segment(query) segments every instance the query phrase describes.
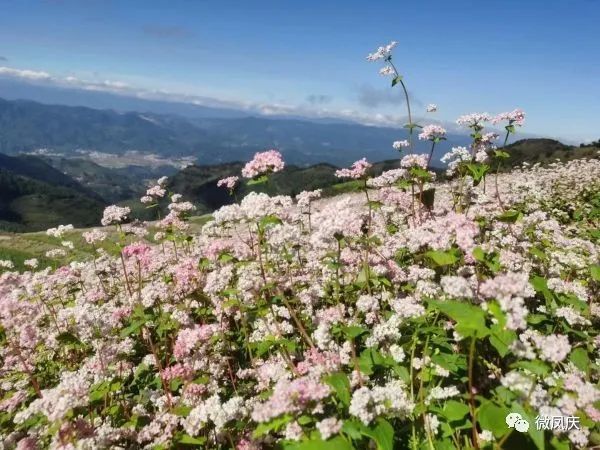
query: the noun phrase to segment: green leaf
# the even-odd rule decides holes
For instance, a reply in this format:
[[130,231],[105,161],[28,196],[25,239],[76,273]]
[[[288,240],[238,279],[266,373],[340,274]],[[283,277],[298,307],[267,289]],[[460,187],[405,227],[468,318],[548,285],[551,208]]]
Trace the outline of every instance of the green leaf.
[[283,426],[288,424],[293,418],[293,417],[289,415],[285,415],[274,419],[268,422],[260,423],[255,429],[253,433],[253,437],[257,438],[265,435],[272,431],[277,431],[284,427]]
[[178,444],[187,445],[198,445],[202,446],[204,445],[206,441],[206,437],[202,437],[196,438],[191,436],[187,434],[183,434],[180,438],[179,437]]
[[530,426],[529,427],[528,433],[531,438],[536,446],[538,450],[545,450],[544,431],[542,430],[537,430],[537,427],[535,425],[535,414],[530,414],[522,407],[520,403],[513,403],[511,408],[511,412],[515,412],[521,414],[522,417],[529,422]]
[[345,336],[349,339],[354,339],[367,332],[368,332],[368,330],[362,327],[358,326],[342,326],[341,330]]
[[143,318],[133,320],[131,324],[127,327],[121,330],[120,334],[122,338],[123,337],[129,336],[134,334],[138,334],[141,329],[146,323],[149,320],[145,317]]
[[491,336],[489,338],[490,342],[502,357],[506,356],[509,352],[509,348],[512,343],[516,338],[516,334],[513,330],[509,330],[498,324],[494,324],[491,328],[492,332]]
[[540,376],[544,376],[550,374],[550,367],[545,363],[539,360],[535,360],[531,361],[519,361],[511,365],[511,367],[515,367],[525,369],[531,372],[536,375]]
[[393,78],[391,86],[393,87],[397,84],[402,80],[402,76],[397,76]]
[[278,217],[273,215],[269,215],[264,217],[260,220],[260,227],[263,229],[268,227],[269,226],[282,224],[282,220]]
[[564,441],[561,441],[557,436],[553,436],[552,440],[550,441],[551,447],[552,445],[553,450],[571,450],[571,447],[569,443]]
[[367,427],[361,422],[355,419],[345,421],[341,430],[353,440],[359,440],[363,436],[371,438],[376,444],[378,450],[393,450],[394,430],[391,424],[386,419],[380,418],[374,423]]
[[520,211],[514,210],[509,210],[496,217],[496,219],[502,222],[509,223],[514,223],[522,217],[522,213]]
[[179,405],[172,410],[175,415],[182,417],[187,417],[191,411],[192,407],[184,405]]
[[90,402],[98,401],[103,399],[109,392],[110,388],[110,381],[104,381],[91,387],[89,394],[89,398]]
[[450,400],[446,402],[442,411],[442,415],[450,421],[457,421],[463,419],[469,412],[469,406],[463,403],[459,402],[455,400]]
[[67,331],[60,333],[57,337],[56,335],[56,340],[62,344],[66,344],[81,345],[81,341],[76,336],[72,334]]
[[590,272],[592,279],[596,281],[600,281],[600,266],[598,265],[592,265],[590,268]]
[[259,177],[248,181],[247,184],[249,186],[262,184],[267,182],[268,181],[268,177],[265,175],[263,175]]
[[306,441],[287,443],[283,445],[283,450],[354,450],[354,448],[350,442],[340,436],[337,436],[327,440],[323,440],[319,437],[314,438]]
[[333,388],[337,396],[342,403],[347,407],[350,403],[350,384],[348,378],[346,374],[341,372],[337,372],[326,377],[324,381]]
[[300,416],[297,421],[300,425],[306,425],[312,422],[313,420],[313,418],[309,416],[305,415],[301,416]]
[[461,335],[466,337],[471,336],[481,338],[490,334],[490,330],[485,326],[485,312],[479,307],[466,303],[455,301],[430,301],[429,305],[440,311],[452,319],[456,322],[456,331]]
[[386,420],[382,418],[379,418],[376,423],[375,427],[370,429],[369,436],[374,440],[377,445],[378,450],[393,450],[394,434],[394,430],[391,424]]
[[590,362],[589,357],[587,351],[583,348],[577,348],[571,352],[569,359],[577,368],[586,373],[589,371],[589,366]]
[[485,175],[489,169],[488,165],[476,163],[467,163],[466,166],[467,169],[470,173],[474,181],[474,185],[478,185]]
[[477,414],[477,420],[481,426],[481,428],[491,431],[496,438],[499,438],[507,433],[511,431],[506,424],[505,419],[510,412],[507,408],[498,406],[490,401],[485,401],[479,408]]
[[345,420],[342,427],[342,431],[349,436],[352,440],[359,440],[366,430],[366,426],[359,421],[355,419]]
[[441,266],[451,265],[458,261],[459,259],[455,254],[449,251],[445,251],[431,250],[433,251],[428,251],[425,255],[433,261],[436,265]]
[[553,294],[549,289],[547,285],[547,280],[540,276],[534,276],[529,279],[531,284],[535,291],[542,294],[545,298],[546,302],[554,304],[555,303]]
[[494,156],[501,159],[506,159],[510,157],[510,154],[505,151],[501,150],[495,150],[494,152]]
[[368,207],[369,205],[373,210],[377,210],[380,209],[383,204],[382,202],[374,200],[370,200],[368,203]]
[[545,252],[541,249],[537,247],[531,247],[529,250],[530,253],[534,256],[542,261],[546,261],[548,258]]
[[486,258],[485,259],[486,254],[485,253],[481,247],[475,247],[472,252],[472,254],[477,261],[481,262],[485,262]]

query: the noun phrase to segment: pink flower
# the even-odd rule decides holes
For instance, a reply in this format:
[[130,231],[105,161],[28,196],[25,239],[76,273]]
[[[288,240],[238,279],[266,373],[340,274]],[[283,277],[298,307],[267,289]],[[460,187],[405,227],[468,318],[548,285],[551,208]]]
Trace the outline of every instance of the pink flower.
[[423,127],[422,132],[418,136],[420,140],[432,140],[441,139],[445,138],[446,130],[442,127],[438,125],[433,124]]
[[263,152],[259,152],[255,154],[253,160],[249,161],[242,170],[242,175],[246,178],[253,178],[263,174],[272,173],[280,171],[284,168],[284,164],[281,153],[276,150],[270,150]]
[[401,161],[401,167],[405,168],[418,167],[425,169],[427,168],[428,160],[427,155],[423,154],[418,155],[416,154],[410,154],[403,157]]
[[93,229],[93,230],[88,232],[84,232],[82,235],[85,240],[88,244],[93,244],[97,242],[103,241],[105,240],[107,236],[104,232],[97,229]]
[[338,169],[335,173],[335,175],[340,178],[346,178],[359,179],[365,176],[367,171],[372,165],[368,162],[367,162],[366,158],[361,158],[363,159],[357,161],[352,164],[351,168]]
[[525,118],[525,112],[520,109],[516,109],[509,112],[504,112],[499,114],[492,119],[492,123],[495,124],[499,123],[503,121],[508,121],[509,125],[513,125],[522,126],[524,122]]
[[15,450],[36,450],[38,449],[37,442],[34,438],[28,437],[24,437],[26,438],[21,439],[18,443]]
[[178,293],[186,294],[196,290],[199,272],[196,266],[198,262],[192,258],[190,258],[176,265],[173,272],[175,282]]
[[179,378],[183,380],[191,378],[194,372],[193,368],[177,363],[172,366],[168,367],[163,370],[162,377],[164,380],[168,382],[176,378]]
[[146,195],[148,196],[155,197],[163,197],[167,191],[159,185],[155,185],[150,188],[146,191]]
[[24,391],[17,391],[13,396],[7,399],[0,401],[0,411],[13,412],[27,397],[27,393]]
[[146,244],[141,242],[137,242],[126,246],[123,250],[123,255],[126,257],[133,257],[131,256],[141,257],[150,251],[150,247]]
[[265,422],[282,414],[301,411],[311,403],[322,400],[330,394],[330,388],[313,377],[305,376],[291,381],[282,378],[275,387],[272,395],[266,402],[256,405],[252,414],[252,419],[257,422]]
[[239,179],[239,177],[235,176],[231,176],[222,179],[217,182],[217,186],[220,187],[225,187],[231,190],[233,190],[236,186]]
[[189,355],[196,345],[199,343],[207,341],[217,330],[217,325],[203,325],[185,329],[180,331],[175,342],[173,350],[173,355],[178,359],[182,359]]
[[487,113],[470,113],[472,114],[463,115],[458,118],[456,122],[458,125],[465,126],[470,128],[475,127],[480,127],[480,122],[488,122],[493,118]]
[[151,249],[147,244],[140,242],[136,242],[125,247],[122,251],[124,257],[129,258],[134,257],[140,263],[145,266],[150,263],[150,255]]

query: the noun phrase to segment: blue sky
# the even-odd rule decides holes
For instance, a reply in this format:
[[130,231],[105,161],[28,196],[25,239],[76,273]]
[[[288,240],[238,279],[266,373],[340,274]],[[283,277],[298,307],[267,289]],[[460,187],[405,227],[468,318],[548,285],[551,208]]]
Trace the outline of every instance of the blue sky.
[[40,81],[62,84],[68,76],[70,85],[120,91],[125,94],[167,97],[176,93],[179,99],[228,105],[266,112],[347,117],[369,123],[389,123],[405,113],[402,101],[378,72],[380,65],[366,62],[365,55],[393,39],[400,42],[393,55],[419,111],[428,103],[438,103],[440,120],[453,121],[458,115],[477,111],[494,113],[519,107],[528,113],[525,132],[579,141],[600,138],[600,7],[600,0],[408,1],[274,1],[118,1],[85,0],[3,1],[0,16],[0,66],[5,67],[3,75],[32,80],[39,71],[49,78]]

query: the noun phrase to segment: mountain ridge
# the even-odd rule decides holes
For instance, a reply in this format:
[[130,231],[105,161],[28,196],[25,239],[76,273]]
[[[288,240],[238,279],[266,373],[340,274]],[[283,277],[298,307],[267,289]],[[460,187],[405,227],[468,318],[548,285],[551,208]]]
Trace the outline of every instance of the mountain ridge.
[[[364,156],[371,160],[380,160],[390,157],[393,141],[407,138],[407,130],[338,122],[314,122],[305,120],[257,117],[217,118],[185,118],[180,116],[133,112],[120,112],[108,109],[101,110],[79,106],[49,105],[27,100],[0,100],[0,152],[14,154],[48,148],[71,157],[78,150],[92,150],[100,152],[121,154],[134,150],[166,156],[192,156],[203,165],[250,159],[255,152],[270,148],[277,148],[291,164],[308,165],[323,162],[344,166]],[[448,133],[448,145],[466,145],[468,136]],[[414,137],[417,152],[428,152],[429,144]]]

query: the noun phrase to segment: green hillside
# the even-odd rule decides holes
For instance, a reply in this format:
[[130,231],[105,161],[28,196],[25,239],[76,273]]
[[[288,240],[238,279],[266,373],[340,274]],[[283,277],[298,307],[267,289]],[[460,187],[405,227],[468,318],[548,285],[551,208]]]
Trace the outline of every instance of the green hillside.
[[97,194],[109,203],[114,203],[133,198],[139,198],[150,181],[165,175],[170,176],[178,171],[172,166],[149,167],[131,166],[123,168],[110,168],[99,165],[87,159],[81,158],[49,157],[43,158],[55,168],[78,182],[89,190]]
[[600,151],[600,147],[590,146],[575,147],[566,145],[556,140],[536,138],[537,139],[523,139],[507,146],[506,151],[510,154],[509,165],[514,167],[523,163],[534,164],[538,163],[545,164],[558,160],[565,161],[578,158],[583,158],[598,157],[598,151]]
[[85,226],[96,224],[100,218],[105,202],[101,197],[81,185],[76,181],[53,168],[39,158],[31,157],[10,157],[0,154],[0,229],[15,231],[29,231],[40,230],[55,226],[59,224],[71,223],[76,226]]

